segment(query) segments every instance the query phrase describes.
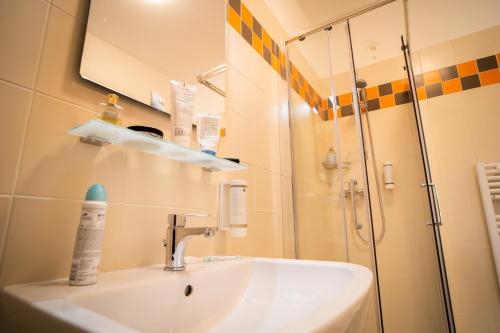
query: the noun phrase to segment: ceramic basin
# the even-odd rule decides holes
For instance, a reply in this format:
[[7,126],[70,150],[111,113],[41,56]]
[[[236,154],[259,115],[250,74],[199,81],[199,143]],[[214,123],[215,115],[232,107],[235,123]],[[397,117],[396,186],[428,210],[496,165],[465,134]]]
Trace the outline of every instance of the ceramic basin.
[[164,271],[162,265],[99,274],[99,283],[89,286],[67,286],[67,280],[58,280],[6,287],[2,293],[11,303],[20,302],[30,309],[43,315],[34,316],[27,311],[3,315],[5,322],[10,322],[10,328],[27,323],[34,318],[47,318],[66,326],[64,330],[71,331],[124,333],[129,332],[240,332],[351,332],[366,305],[372,281],[372,273],[364,267],[345,263],[279,259],[242,258],[234,260],[207,262],[200,261],[187,265],[186,271],[176,272]]

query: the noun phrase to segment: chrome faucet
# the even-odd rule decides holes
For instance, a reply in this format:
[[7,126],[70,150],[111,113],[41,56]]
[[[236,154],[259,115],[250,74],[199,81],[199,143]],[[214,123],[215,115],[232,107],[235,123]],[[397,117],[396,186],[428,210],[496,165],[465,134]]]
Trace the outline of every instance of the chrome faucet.
[[197,214],[169,214],[168,219],[168,223],[166,235],[166,239],[164,239],[164,245],[166,248],[166,257],[165,270],[176,271],[185,270],[184,259],[187,243],[194,235],[202,235],[206,237],[213,237],[218,229],[217,227],[201,227],[187,228],[185,227],[186,221],[186,217],[205,217],[209,215]]

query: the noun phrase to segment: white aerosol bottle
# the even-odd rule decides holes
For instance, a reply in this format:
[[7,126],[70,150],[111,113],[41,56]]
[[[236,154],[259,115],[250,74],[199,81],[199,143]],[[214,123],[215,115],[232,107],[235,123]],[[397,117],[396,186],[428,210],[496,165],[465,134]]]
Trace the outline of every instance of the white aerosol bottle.
[[77,232],[69,280],[69,284],[76,286],[95,284],[97,280],[100,264],[107,206],[107,197],[105,188],[99,184],[94,184],[88,190],[82,208],[79,227]]

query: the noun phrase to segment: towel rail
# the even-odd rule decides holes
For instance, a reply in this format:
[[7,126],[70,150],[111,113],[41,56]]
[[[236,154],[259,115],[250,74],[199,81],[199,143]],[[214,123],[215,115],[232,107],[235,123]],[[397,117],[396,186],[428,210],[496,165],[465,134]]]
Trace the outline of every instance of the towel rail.
[[492,250],[495,263],[498,281],[500,286],[500,215],[495,209],[494,200],[500,200],[500,176],[496,176],[500,173],[500,163],[480,163],[477,164],[477,174],[483,205]]

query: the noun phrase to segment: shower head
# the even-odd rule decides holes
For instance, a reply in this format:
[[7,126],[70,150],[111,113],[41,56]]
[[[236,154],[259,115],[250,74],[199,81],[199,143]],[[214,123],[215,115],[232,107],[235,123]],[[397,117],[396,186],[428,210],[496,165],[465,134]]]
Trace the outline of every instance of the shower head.
[[360,89],[366,88],[367,84],[366,80],[360,78],[356,80],[356,86],[359,90]]

